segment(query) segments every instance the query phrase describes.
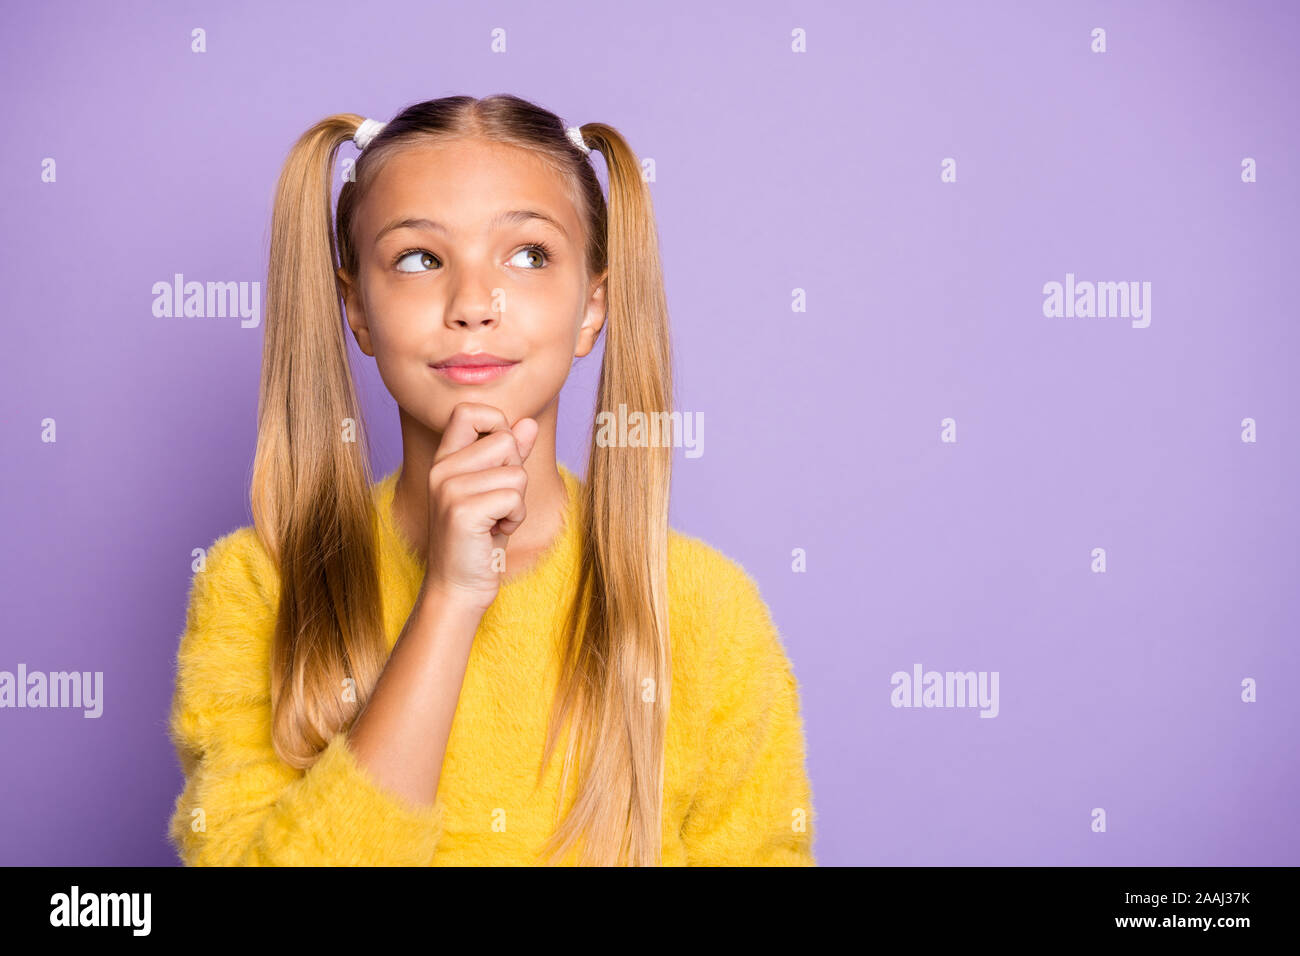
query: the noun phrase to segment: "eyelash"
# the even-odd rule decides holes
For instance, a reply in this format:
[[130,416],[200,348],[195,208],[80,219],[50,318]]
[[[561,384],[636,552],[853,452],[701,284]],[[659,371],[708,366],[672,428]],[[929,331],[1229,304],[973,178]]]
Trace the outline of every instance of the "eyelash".
[[[554,256],[551,247],[544,242],[536,241],[524,245],[519,251],[530,249],[540,252],[549,262]],[[394,269],[400,261],[407,256],[417,252],[435,255],[428,250],[418,247],[413,247],[400,252],[394,259],[392,265]],[[408,270],[396,270],[400,272],[405,272]],[[419,274],[409,272],[406,274]]]

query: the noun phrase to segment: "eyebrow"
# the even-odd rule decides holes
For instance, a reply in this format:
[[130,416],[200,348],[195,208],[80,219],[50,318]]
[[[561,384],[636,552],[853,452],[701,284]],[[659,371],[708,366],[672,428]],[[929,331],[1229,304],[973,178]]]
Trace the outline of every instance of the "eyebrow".
[[[533,221],[538,221],[548,224],[559,231],[567,239],[568,233],[560,222],[553,217],[542,212],[533,210],[509,210],[499,214],[488,223],[489,230],[506,225],[515,225]],[[443,224],[426,218],[404,217],[385,224],[378,232],[375,238],[376,243],[390,232],[404,228],[418,230],[422,229],[447,234],[448,230]]]

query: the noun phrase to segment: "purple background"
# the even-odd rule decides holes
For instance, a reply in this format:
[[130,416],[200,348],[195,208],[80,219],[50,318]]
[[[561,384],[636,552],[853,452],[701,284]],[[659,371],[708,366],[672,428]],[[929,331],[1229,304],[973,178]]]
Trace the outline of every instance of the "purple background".
[[[0,12],[7,319],[3,366],[3,669],[104,671],[104,716],[90,721],[77,710],[0,710],[0,864],[174,864],[165,825],[183,781],[165,730],[193,550],[246,523],[263,327],[241,329],[238,318],[155,319],[152,283],[172,280],[265,282],[271,196],[288,147],[316,119],[347,110],[386,120],[408,103],[449,94],[515,92],[575,123],[609,122],[657,166],[654,195],[674,332],[679,409],[704,414],[704,456],[676,455],[672,524],[737,558],[758,580],[796,668],[808,738],[820,864],[1297,864],[1297,640],[1296,376],[1297,8],[1293,3],[683,3],[312,3],[29,4]],[[890,674],[924,668],[1000,672],[1000,711],[892,708]],[[1119,318],[1044,318],[1042,285],[1077,278],[1152,282],[1150,328]],[[563,398],[558,457],[582,473],[599,352],[579,365]],[[380,474],[401,456],[395,404],[353,342]],[[207,53],[190,52],[191,28],[207,30]],[[1258,183],[1241,182],[1243,156],[1258,161]],[[1092,28],[1106,28],[1108,52],[1090,52]],[[791,572],[791,549],[807,549],[808,572]],[[1092,807],[1106,808],[1108,832],[1091,832]],[[939,181],[944,157],[957,159],[958,182]],[[939,441],[944,418],[957,420],[958,443]],[[1258,703],[1240,701],[1245,677],[1258,680]],[[40,441],[43,418],[57,420],[58,443]],[[1107,549],[1107,573],[1090,570],[1092,548]],[[807,53],[790,52],[792,29],[807,30]],[[1257,421],[1258,443],[1240,441],[1244,417]],[[496,27],[507,30],[508,53],[489,50]],[[40,182],[45,157],[57,160],[57,183]],[[791,311],[794,288],[807,290],[807,312]]]

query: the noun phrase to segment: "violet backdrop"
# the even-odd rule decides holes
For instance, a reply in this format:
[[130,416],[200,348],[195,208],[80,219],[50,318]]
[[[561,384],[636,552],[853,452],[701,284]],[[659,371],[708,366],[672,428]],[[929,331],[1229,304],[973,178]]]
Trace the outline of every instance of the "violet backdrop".
[[[387,119],[410,102],[453,94],[518,93],[572,123],[609,122],[650,159],[674,339],[678,409],[704,415],[704,455],[675,454],[672,524],[733,556],[759,580],[801,685],[820,865],[1300,865],[1297,696],[1285,676],[1300,673],[1296,487],[1297,333],[1294,299],[1300,146],[1295,109],[1300,8],[1288,2],[833,2],[475,3],[8,3],[0,14],[6,254],[7,345],[2,351],[3,528],[0,669],[103,671],[105,711],[0,708],[0,864],[176,864],[164,833],[182,778],[165,729],[194,550],[252,519],[247,505],[263,330],[230,318],[157,318],[151,309],[156,281],[264,282],[271,197],[288,146],[317,119],[340,111]],[[892,707],[890,676],[914,668],[999,672],[1000,710]],[[1045,317],[1044,283],[1150,282],[1150,319]],[[600,350],[579,363],[562,399],[558,457],[582,474]],[[400,461],[396,406],[353,341],[379,475]],[[206,53],[190,52],[193,28],[206,31]],[[492,52],[492,30],[506,30],[507,52]]]

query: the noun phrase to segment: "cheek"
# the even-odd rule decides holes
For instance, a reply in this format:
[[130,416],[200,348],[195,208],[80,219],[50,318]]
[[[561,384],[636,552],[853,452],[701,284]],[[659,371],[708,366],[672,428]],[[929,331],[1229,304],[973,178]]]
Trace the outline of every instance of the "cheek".
[[423,351],[417,346],[408,329],[387,327],[372,330],[372,346],[374,350],[376,364],[386,378],[395,373],[402,373],[416,361],[425,361]]
[[529,330],[524,344],[527,355],[532,357],[539,373],[550,379],[558,375],[562,378],[567,375],[573,359],[573,346],[574,332],[573,325],[568,319],[557,312],[551,312],[543,324]]
[[515,331],[528,343],[530,350],[549,353],[568,351],[568,356],[572,358],[572,350],[584,317],[584,306],[569,286],[557,284],[546,295],[529,303],[529,307],[520,313],[515,324]]
[[421,303],[411,297],[398,294],[379,295],[372,306],[371,323],[371,335],[377,356],[387,353],[391,360],[398,360],[415,352],[419,353],[429,341],[430,331],[435,322],[427,303]]
[[528,377],[529,388],[536,392],[538,397],[544,399],[554,394],[558,394],[571,374],[574,360],[571,348],[567,340],[567,335],[562,335],[547,342],[544,348],[537,349],[533,354],[534,358]]
[[430,351],[431,333],[413,317],[407,322],[401,314],[385,311],[383,319],[371,324],[371,340],[377,372],[395,398],[411,400],[417,398],[428,384],[424,377],[427,372],[426,364],[436,356]]

